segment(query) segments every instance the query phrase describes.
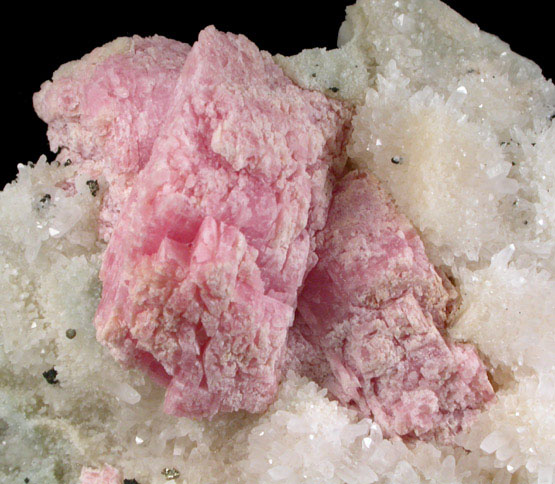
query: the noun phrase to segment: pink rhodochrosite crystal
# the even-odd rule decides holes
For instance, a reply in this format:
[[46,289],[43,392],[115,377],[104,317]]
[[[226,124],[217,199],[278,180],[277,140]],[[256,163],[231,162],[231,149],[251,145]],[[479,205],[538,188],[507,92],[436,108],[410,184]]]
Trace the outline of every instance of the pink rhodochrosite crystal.
[[102,176],[108,181],[109,189],[103,200],[100,229],[103,236],[108,238],[119,215],[119,211],[131,188],[135,176],[149,160],[153,144],[166,113],[177,78],[190,49],[188,45],[159,36],[144,38],[134,36],[130,38],[121,38],[93,51],[82,59],[62,66],[53,76],[53,81],[46,81],[34,96],[33,101],[36,112],[48,125],[48,137],[52,151],[62,150],[57,159],[64,164],[68,159],[80,165],[80,171],[87,173],[94,178]]
[[287,331],[293,321],[298,289],[308,268],[316,263],[312,250],[314,233],[324,227],[330,197],[332,173],[340,173],[344,163],[344,146],[349,130],[351,110],[319,93],[300,89],[289,80],[271,58],[243,36],[223,34],[210,27],[204,30],[189,54],[178,79],[167,116],[152,149],[151,159],[137,178],[108,246],[101,270],[103,293],[95,321],[98,337],[118,360],[144,369],[166,387],[165,412],[199,418],[241,409],[256,413],[265,409],[274,399],[281,374]]
[[289,362],[292,367],[327,387],[341,403],[355,407],[363,416],[372,416],[390,435],[449,438],[471,421],[473,417],[494,395],[485,370],[475,350],[470,346],[446,341],[442,332],[455,295],[449,283],[441,278],[426,257],[423,245],[416,232],[405,217],[398,213],[390,197],[369,173],[356,171],[348,174],[336,185],[326,227],[317,237],[317,264],[307,277],[298,302],[298,315],[289,338]]
[[79,484],[122,484],[122,477],[120,472],[116,469],[106,464],[101,470],[86,467],[82,467]]

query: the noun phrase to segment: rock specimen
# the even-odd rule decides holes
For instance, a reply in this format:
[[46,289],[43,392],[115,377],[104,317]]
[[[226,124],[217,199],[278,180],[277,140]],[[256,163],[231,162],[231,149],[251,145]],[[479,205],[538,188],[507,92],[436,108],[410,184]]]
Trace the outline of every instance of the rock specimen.
[[[295,325],[288,332],[299,337],[301,361],[290,361],[306,375],[315,377],[326,389],[289,371],[283,379],[277,399],[262,416],[222,415],[211,421],[172,417],[162,412],[165,390],[134,369],[119,365],[97,340],[92,322],[101,290],[98,273],[105,245],[98,237],[99,209],[105,241],[119,213],[107,211],[116,179],[104,175],[108,152],[100,144],[93,158],[78,154],[77,140],[84,115],[52,118],[50,133],[76,133],[63,139],[57,165],[42,157],[36,164],[20,165],[18,179],[0,192],[0,465],[0,482],[76,484],[84,466],[99,479],[105,462],[116,466],[125,484],[161,482],[178,470],[182,481],[212,484],[294,482],[349,483],[533,483],[554,481],[555,429],[555,208],[555,123],[555,88],[536,65],[512,52],[507,44],[481,31],[437,0],[360,0],[348,10],[338,49],[310,49],[290,58],[273,57],[296,84],[355,105],[352,134],[347,147],[351,166],[370,170],[413,224],[426,247],[426,256],[438,267],[446,267],[461,296],[443,331],[442,301],[429,305],[421,298],[404,294],[386,307],[399,310],[399,324],[410,311],[427,348],[438,349],[431,362],[446,357],[449,389],[459,377],[453,366],[462,359],[472,371],[476,358],[437,337],[470,342],[483,355],[496,386],[496,401],[486,407],[469,429],[454,436],[454,445],[441,445],[432,440],[388,438],[404,430],[384,402],[395,402],[396,374],[386,358],[367,369],[392,341],[390,327],[380,326],[383,345],[368,335],[368,354],[358,357],[353,343],[340,355],[353,355],[330,368],[329,324],[358,334],[370,327],[322,319],[322,348],[306,342]],[[95,69],[87,57],[69,69],[75,73],[86,63],[92,69],[79,78],[86,79],[117,56],[139,55],[138,41],[121,39],[95,52]],[[352,402],[340,390],[362,389],[370,372],[383,372],[375,380],[383,385],[373,401],[377,423],[337,402],[338,398],[367,415],[370,410],[363,395]],[[435,435],[412,405],[398,410],[423,438]],[[81,139],[104,143],[101,129],[89,138],[85,130]],[[165,58],[161,50],[148,49],[154,63]],[[421,314],[436,307],[441,317],[430,320]],[[48,90],[62,85],[63,75],[57,73]],[[176,61],[172,75],[174,86],[183,64]],[[139,273],[128,258],[129,280]],[[53,110],[63,106],[62,97],[48,104]],[[313,351],[313,366],[306,366],[306,351]],[[421,273],[422,289],[434,280]],[[455,431],[458,414],[444,428]],[[418,357],[420,349],[408,348],[406,355]],[[172,266],[156,277],[172,277]],[[112,106],[121,114],[126,100]],[[348,284],[340,282],[335,287],[351,291]],[[144,230],[137,225],[140,246]],[[406,333],[415,326],[398,325]],[[25,149],[17,161],[28,159]],[[206,233],[214,226],[206,221]]]

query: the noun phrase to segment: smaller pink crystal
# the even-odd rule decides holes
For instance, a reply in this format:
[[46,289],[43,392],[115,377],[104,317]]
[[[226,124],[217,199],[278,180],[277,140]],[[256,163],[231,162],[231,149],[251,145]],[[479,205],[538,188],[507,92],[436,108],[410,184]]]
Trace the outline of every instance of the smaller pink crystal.
[[101,470],[87,467],[83,467],[81,472],[79,484],[122,484],[122,477],[120,471],[109,465],[105,465],[100,469]]
[[297,318],[288,338],[288,358],[290,366],[326,387],[341,403],[356,408],[362,416],[372,416],[388,435],[424,438],[439,437],[447,440],[470,423],[483,406],[494,397],[485,369],[472,346],[449,342],[444,334],[445,322],[456,295],[449,283],[434,268],[427,258],[420,238],[407,219],[398,212],[391,198],[371,174],[357,171],[348,174],[336,185],[326,227],[318,236],[316,250],[319,262],[308,275],[298,302]]

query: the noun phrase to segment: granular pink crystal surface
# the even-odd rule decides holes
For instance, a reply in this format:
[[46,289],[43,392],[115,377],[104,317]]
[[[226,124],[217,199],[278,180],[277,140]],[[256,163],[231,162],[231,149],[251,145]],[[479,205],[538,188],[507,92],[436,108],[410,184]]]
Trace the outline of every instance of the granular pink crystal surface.
[[36,112],[48,125],[48,137],[52,151],[61,150],[57,160],[63,163],[68,159],[80,165],[80,171],[87,173],[93,178],[104,176],[109,184],[108,194],[104,195],[100,229],[103,236],[108,238],[118,218],[121,207],[128,195],[135,177],[148,161],[161,124],[165,117],[177,78],[190,49],[188,45],[159,36],[144,38],[135,35],[131,38],[121,38],[103,47],[96,49],[82,59],[65,65],[55,73],[53,81],[46,81],[34,96],[33,101]]
[[[102,266],[103,295],[95,319],[98,338],[121,363],[141,368],[166,388],[165,412],[201,418],[235,410],[262,411],[274,400],[284,364],[324,385],[342,403],[376,419],[389,435],[451,438],[494,396],[482,363],[472,347],[447,340],[444,326],[457,296],[448,281],[429,263],[418,235],[371,174],[353,171],[332,188],[343,171],[351,112],[344,104],[295,86],[268,56],[244,37],[221,33],[210,27],[202,31],[194,47],[161,37],[120,39],[59,70],[33,98],[38,115],[48,123],[48,137],[61,162],[71,158],[85,174],[107,180],[101,211],[101,233],[109,243]],[[104,471],[85,471],[101,480]]]
[[287,331],[293,321],[298,289],[306,272],[316,263],[313,251],[314,233],[324,227],[330,198],[333,173],[340,173],[344,163],[344,146],[349,132],[350,110],[341,103],[295,86],[272,61],[271,57],[242,36],[220,33],[211,27],[204,30],[190,52],[177,81],[171,105],[145,168],[139,173],[109,243],[102,266],[103,293],[95,321],[97,336],[119,361],[147,370],[156,380],[167,387],[164,410],[170,414],[203,417],[241,409],[256,413],[265,409],[275,397],[283,363]]
[[398,213],[390,197],[370,173],[354,171],[348,174],[336,185],[326,227],[317,237],[318,263],[308,275],[298,302],[297,318],[289,335],[288,358],[290,366],[323,385],[342,403],[354,407],[364,416],[371,416],[391,435],[427,438],[434,436],[447,439],[471,422],[474,416],[494,395],[483,365],[472,346],[446,341],[442,332],[455,295],[448,282],[442,279],[427,259],[422,242],[406,218]]

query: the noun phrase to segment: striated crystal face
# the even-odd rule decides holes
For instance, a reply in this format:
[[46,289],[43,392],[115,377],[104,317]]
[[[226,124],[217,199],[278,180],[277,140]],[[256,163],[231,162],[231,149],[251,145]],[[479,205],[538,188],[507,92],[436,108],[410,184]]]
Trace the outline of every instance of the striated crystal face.
[[[52,146],[67,146],[55,164],[42,158],[34,165],[20,165],[18,179],[0,192],[0,482],[85,483],[321,483],[553,483],[555,447],[555,169],[555,89],[534,63],[513,53],[507,44],[481,31],[438,0],[360,0],[349,8],[339,32],[339,49],[310,49],[291,57],[275,56],[274,60],[296,84],[349,104],[355,112],[347,149],[349,169],[371,170],[421,237],[427,256],[454,284],[460,297],[449,316],[446,338],[474,345],[487,367],[497,397],[468,430],[457,435],[453,445],[391,439],[380,423],[338,403],[332,396],[333,380],[315,382],[292,372],[285,373],[275,401],[262,415],[236,413],[206,421],[166,415],[162,410],[165,392],[139,371],[121,367],[97,341],[92,323],[103,288],[98,275],[104,250],[135,178],[148,158],[166,112],[168,96],[190,47],[167,39],[121,38],[60,69],[43,92],[75,82],[68,104],[48,103],[48,96],[34,98],[40,116],[54,113],[49,134]],[[396,360],[391,352],[376,351],[371,359],[353,359],[353,366],[370,375]],[[102,80],[102,104],[86,105],[90,79]],[[357,357],[378,340],[361,347],[355,338],[346,350]],[[213,144],[222,156],[233,156],[216,137]],[[153,122],[145,124],[140,112],[146,109]],[[113,185],[120,187],[117,197],[109,196]],[[122,65],[134,75],[121,76]],[[125,170],[118,169],[117,160],[125,160]],[[390,343],[379,339],[381,351]]]

